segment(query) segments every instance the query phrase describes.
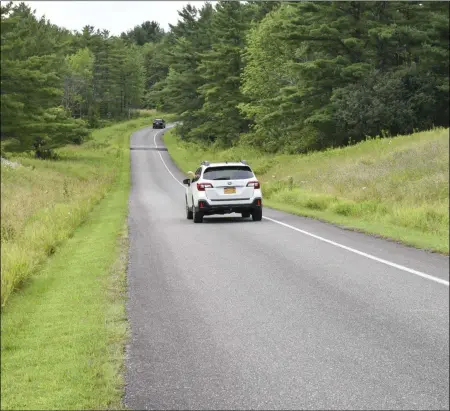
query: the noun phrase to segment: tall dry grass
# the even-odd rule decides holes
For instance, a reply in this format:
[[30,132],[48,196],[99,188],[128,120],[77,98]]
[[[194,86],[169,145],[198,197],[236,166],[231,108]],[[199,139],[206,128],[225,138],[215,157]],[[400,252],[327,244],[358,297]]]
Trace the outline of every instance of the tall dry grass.
[[13,291],[27,280],[56,250],[59,245],[72,235],[75,229],[85,220],[92,209],[107,193],[114,182],[124,156],[129,156],[129,137],[132,131],[148,125],[150,120],[147,116],[94,131],[91,140],[80,146],[68,146],[58,150],[59,160],[55,161],[34,159],[31,155],[8,153],[8,157],[22,165],[14,169],[2,164],[1,197],[1,306],[3,307]]
[[[436,129],[432,131],[388,139],[376,139],[343,149],[285,159],[270,170],[282,184],[274,183],[270,176],[264,175],[268,197],[276,201],[282,201],[307,207],[328,210],[341,215],[373,218],[400,226],[413,228],[421,231],[443,235],[448,232],[449,218],[448,214],[449,200],[449,142],[448,129]],[[291,190],[285,185],[289,174],[295,183]]]
[[353,222],[360,228],[410,243],[448,253],[449,227],[449,129],[437,128],[432,130],[393,138],[373,138],[356,145],[303,155],[270,155],[262,153],[254,148],[238,146],[227,150],[217,150],[178,140],[174,131],[166,134],[166,142],[170,152],[177,164],[184,170],[194,170],[201,160],[218,161],[233,161],[244,159],[248,160],[261,182],[266,204],[335,222],[344,222],[351,227]]

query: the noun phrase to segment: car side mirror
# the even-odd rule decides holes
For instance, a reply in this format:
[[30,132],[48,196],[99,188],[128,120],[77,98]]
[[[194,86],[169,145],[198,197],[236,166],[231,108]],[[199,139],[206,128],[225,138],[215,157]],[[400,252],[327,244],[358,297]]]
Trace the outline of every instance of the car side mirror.
[[184,185],[190,186],[190,179],[184,179],[183,182]]

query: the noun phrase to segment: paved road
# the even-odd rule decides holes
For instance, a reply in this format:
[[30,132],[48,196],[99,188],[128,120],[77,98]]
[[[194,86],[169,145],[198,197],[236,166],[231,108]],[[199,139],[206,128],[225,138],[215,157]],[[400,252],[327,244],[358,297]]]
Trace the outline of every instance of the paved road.
[[[185,219],[183,187],[178,183],[185,177],[175,167],[166,151],[138,149],[132,151],[132,188],[129,205],[130,244],[128,313],[132,334],[126,361],[126,406],[135,409],[449,409],[449,259],[318,222],[266,209],[264,215],[277,221],[252,222],[230,217],[208,217],[202,225]],[[161,147],[160,132],[147,128],[132,135],[132,147]]]

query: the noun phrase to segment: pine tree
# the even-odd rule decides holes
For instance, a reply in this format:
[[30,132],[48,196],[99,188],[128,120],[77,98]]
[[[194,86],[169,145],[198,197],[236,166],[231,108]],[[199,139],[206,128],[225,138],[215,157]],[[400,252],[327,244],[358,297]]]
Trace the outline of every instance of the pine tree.
[[172,27],[170,42],[170,50],[167,54],[167,63],[170,67],[168,74],[158,95],[164,100],[164,108],[180,115],[181,124],[180,131],[183,136],[189,137],[190,131],[202,121],[198,116],[198,111],[202,107],[204,100],[199,91],[199,87],[204,84],[204,80],[198,70],[202,53],[210,49],[211,45],[210,38],[211,22],[213,11],[211,4],[206,4],[199,10],[189,5],[184,8],[179,12],[180,18],[177,25]]
[[141,46],[148,43],[155,43],[160,41],[164,35],[164,30],[160,26],[158,22],[152,21],[147,21],[137,26],[130,30],[125,33],[121,33],[121,39],[132,43]]
[[407,133],[415,129],[448,124],[448,19],[448,4],[436,3],[378,2],[346,2],[316,3],[306,2],[282,6],[279,10],[270,14],[250,32],[245,57],[246,65],[242,90],[250,102],[239,105],[247,117],[255,120],[254,132],[246,140],[259,143],[269,151],[283,150],[299,152],[347,143],[350,136],[354,142],[385,130],[394,133]]
[[213,39],[211,50],[201,54],[201,62],[197,70],[202,76],[204,83],[199,89],[200,95],[205,100],[199,114],[203,120],[201,124],[192,130],[190,134],[194,138],[213,141],[223,144],[228,145],[237,140],[240,134],[247,131],[249,122],[243,117],[238,108],[238,104],[242,101],[243,97],[240,90],[240,76],[242,68],[241,50],[244,45],[245,33],[249,26],[250,17],[245,6],[238,2],[219,1],[213,15],[211,32]]
[[[84,138],[86,131],[83,123],[70,120],[70,114],[63,109],[56,109],[62,103],[63,91],[63,79],[65,68],[64,52],[67,33],[50,24],[44,17],[38,21],[30,8],[23,3],[14,6],[10,3],[1,9],[2,37],[1,53],[2,57],[1,83],[2,139],[9,139],[9,149],[14,150],[34,150],[39,158],[50,154],[52,148],[72,141],[79,130],[78,140]],[[70,123],[70,133],[67,127]],[[53,117],[53,122],[49,121]]]

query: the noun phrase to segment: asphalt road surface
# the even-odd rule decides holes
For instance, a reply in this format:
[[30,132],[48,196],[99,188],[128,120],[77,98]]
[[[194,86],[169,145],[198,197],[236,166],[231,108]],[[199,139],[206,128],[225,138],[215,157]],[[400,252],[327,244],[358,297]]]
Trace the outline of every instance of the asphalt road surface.
[[201,225],[185,218],[184,189],[179,182],[185,177],[173,163],[161,140],[162,131],[146,128],[135,133],[131,140],[132,188],[129,203],[130,252],[128,277],[129,299],[127,308],[131,329],[131,339],[127,347],[125,404],[133,409],[449,409],[449,315],[448,258],[266,208],[261,222],[227,216],[207,217]]

